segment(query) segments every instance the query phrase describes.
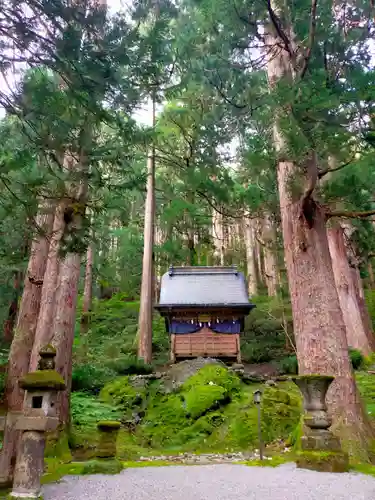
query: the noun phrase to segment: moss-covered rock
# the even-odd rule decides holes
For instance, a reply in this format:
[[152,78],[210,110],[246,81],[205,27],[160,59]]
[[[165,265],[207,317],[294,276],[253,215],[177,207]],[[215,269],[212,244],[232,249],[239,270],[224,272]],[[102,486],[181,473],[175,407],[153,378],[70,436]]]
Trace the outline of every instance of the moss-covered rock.
[[224,366],[216,364],[208,364],[199,370],[196,374],[192,376],[183,384],[182,389],[185,392],[198,386],[211,385],[221,386],[227,393],[235,393],[239,391],[241,387],[241,382],[238,376],[234,373],[230,371]]
[[185,405],[187,413],[194,419],[197,419],[211,409],[216,408],[224,401],[227,396],[227,391],[222,387],[214,385],[199,385],[187,392],[185,396]]
[[266,442],[270,442],[276,439],[285,438],[295,429],[299,422],[302,409],[302,400],[297,388],[293,387],[293,383],[285,383],[284,388],[276,387],[268,387],[264,390],[261,404],[262,412],[262,429],[264,433],[264,438]]
[[58,390],[56,391],[64,390],[66,386],[65,382],[63,378],[59,373],[54,370],[39,370],[34,372],[30,372],[20,379],[19,384],[22,389],[27,390],[44,390],[42,389],[51,390]]
[[348,455],[343,452],[328,452],[306,451],[301,451],[297,453],[297,458],[296,462],[298,468],[302,468],[312,470],[323,472],[332,472],[339,473],[348,472],[349,468],[349,464]]
[[119,430],[120,426],[121,428],[121,424],[119,421],[101,420],[103,421],[99,421],[97,425],[98,429],[105,432],[105,431],[110,432],[114,430]]

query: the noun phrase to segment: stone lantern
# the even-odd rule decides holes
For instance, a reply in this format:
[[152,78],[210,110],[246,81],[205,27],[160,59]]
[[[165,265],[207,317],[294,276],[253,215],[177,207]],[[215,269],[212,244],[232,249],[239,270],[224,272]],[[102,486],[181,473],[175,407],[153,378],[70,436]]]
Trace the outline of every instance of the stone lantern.
[[340,440],[329,429],[333,421],[327,412],[326,395],[329,388],[334,379],[334,376],[324,375],[314,375],[293,376],[293,381],[299,388],[303,396],[305,413],[304,418],[305,431],[301,438],[301,451],[298,456],[297,461],[297,467],[330,472],[346,472],[348,469],[348,455],[342,451]]
[[58,427],[59,421],[56,415],[56,402],[58,392],[66,388],[64,380],[55,370],[54,360],[56,352],[52,346],[47,346],[40,351],[40,359],[37,371],[29,373],[18,381],[21,387],[26,391],[25,395],[23,415],[17,419],[16,428],[22,432],[21,440],[15,467],[13,487],[10,498],[36,499],[40,498],[40,480],[44,470],[44,453],[46,437],[46,432],[54,430]]

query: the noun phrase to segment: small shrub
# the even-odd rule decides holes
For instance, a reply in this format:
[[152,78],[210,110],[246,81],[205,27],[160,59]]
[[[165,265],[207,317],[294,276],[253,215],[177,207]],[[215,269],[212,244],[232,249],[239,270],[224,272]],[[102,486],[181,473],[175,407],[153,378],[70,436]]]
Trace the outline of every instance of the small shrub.
[[135,356],[124,356],[109,362],[107,366],[114,371],[119,375],[135,375],[148,374],[152,373],[153,369],[152,365],[145,364],[143,360],[139,359]]
[[273,351],[271,347],[255,341],[244,344],[241,349],[241,353],[243,361],[250,363],[263,363],[271,361],[275,357]]
[[94,365],[87,364],[75,366],[72,373],[72,392],[78,391],[82,391],[94,394],[98,394],[100,391],[109,380],[113,379],[114,373],[107,368],[101,368]]
[[279,365],[282,372],[282,373],[287,374],[295,375],[298,374],[298,362],[297,357],[296,355],[293,355],[286,357],[281,360]]
[[364,357],[362,353],[358,350],[349,348],[349,354],[354,371],[359,369],[363,366],[364,362]]

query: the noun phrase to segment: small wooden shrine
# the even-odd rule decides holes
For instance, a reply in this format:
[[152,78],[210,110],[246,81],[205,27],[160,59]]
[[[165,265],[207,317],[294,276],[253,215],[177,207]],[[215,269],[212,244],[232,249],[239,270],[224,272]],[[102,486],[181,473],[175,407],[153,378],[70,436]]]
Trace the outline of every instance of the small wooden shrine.
[[167,331],[171,338],[171,361],[201,356],[220,358],[241,362],[240,335],[244,328],[244,319],[255,306],[249,302],[245,277],[236,267],[175,267],[171,266],[168,272],[163,275],[161,282],[160,301],[155,307],[165,319]]

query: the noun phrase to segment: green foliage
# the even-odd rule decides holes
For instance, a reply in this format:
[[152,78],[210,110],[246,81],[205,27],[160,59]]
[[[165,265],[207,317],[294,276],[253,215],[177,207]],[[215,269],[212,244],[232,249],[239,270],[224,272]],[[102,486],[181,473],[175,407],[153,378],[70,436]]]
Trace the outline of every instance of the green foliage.
[[359,350],[350,348],[352,349],[349,349],[349,354],[352,365],[354,370],[358,370],[363,366],[364,362],[364,357],[362,353]]
[[371,374],[364,372],[356,372],[355,376],[358,387],[366,405],[367,411],[371,418],[375,418],[375,386],[374,382],[375,376]]
[[114,372],[109,369],[90,364],[82,364],[74,367],[72,373],[72,392],[79,392],[83,391],[97,395],[107,382],[113,378]]
[[282,373],[287,374],[295,375],[298,374],[298,362],[297,357],[296,355],[292,355],[282,359],[279,364]]
[[241,351],[243,361],[249,363],[261,363],[281,359],[287,355],[286,348],[286,337],[284,329],[286,325],[290,333],[292,331],[292,317],[290,304],[286,299],[264,296],[259,296],[250,298],[257,307],[246,317],[244,334],[241,340]]
[[117,378],[105,386],[100,393],[100,399],[108,404],[112,404],[127,414],[134,408],[141,405],[145,396],[145,389],[134,388],[129,382],[129,377],[126,376]]
[[119,375],[129,375],[148,374],[152,373],[153,369],[152,365],[145,364],[144,361],[139,359],[135,356],[123,356],[123,357],[115,359],[112,361],[108,362],[107,366],[111,368],[115,372]]
[[85,393],[76,392],[71,394],[71,411],[72,423],[74,427],[81,428],[88,430],[96,430],[98,422],[102,420],[116,420],[121,414],[120,410],[113,406]]

